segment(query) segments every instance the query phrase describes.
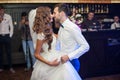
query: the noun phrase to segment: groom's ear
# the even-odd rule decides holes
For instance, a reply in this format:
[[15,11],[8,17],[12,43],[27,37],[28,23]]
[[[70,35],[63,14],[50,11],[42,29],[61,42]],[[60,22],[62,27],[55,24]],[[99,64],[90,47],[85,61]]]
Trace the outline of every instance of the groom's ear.
[[61,11],[60,14],[62,16],[66,15],[65,14],[64,11]]

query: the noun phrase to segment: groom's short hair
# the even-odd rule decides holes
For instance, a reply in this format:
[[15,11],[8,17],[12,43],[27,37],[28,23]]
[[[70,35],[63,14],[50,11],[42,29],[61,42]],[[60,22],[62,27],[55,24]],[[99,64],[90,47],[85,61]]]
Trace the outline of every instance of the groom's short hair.
[[67,4],[63,3],[59,3],[61,4],[56,4],[54,8],[58,7],[58,11],[61,12],[62,11],[68,16],[70,14],[70,10]]

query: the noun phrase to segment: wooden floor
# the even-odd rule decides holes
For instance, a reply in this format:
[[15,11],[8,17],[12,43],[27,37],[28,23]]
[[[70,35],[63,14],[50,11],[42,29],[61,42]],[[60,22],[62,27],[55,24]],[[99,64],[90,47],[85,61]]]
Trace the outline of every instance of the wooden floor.
[[89,78],[83,80],[120,80],[120,74],[115,74],[117,75],[113,74],[115,75],[110,75],[97,77]]
[[2,72],[0,74],[0,80],[30,80],[30,78],[32,70],[28,71],[29,72],[24,71],[24,67],[16,67],[14,68],[16,72],[17,73],[12,74],[14,73],[12,73],[7,69],[6,69]]
[[[13,68],[17,71],[15,72],[17,73],[13,74],[8,70],[6,69],[1,73],[0,74],[0,80],[30,80],[30,78],[32,70],[31,70],[27,72],[24,71],[24,66],[18,66]],[[113,75],[102,76],[100,77],[101,76],[96,77],[83,79],[84,80],[120,80],[120,74],[116,74],[115,76],[115,74]]]

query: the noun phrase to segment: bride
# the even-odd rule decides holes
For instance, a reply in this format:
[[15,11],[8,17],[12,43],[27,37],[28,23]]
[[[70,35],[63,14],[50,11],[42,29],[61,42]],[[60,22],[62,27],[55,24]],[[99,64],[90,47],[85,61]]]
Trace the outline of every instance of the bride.
[[36,13],[33,29],[34,32],[37,33],[37,40],[36,49],[34,54],[37,60],[36,61],[34,65],[34,68],[31,76],[31,80],[81,80],[80,76],[78,74],[74,68],[68,60],[66,63],[63,63],[59,60],[61,60],[62,52],[57,51],[56,48],[56,40],[57,40],[55,35],[53,34],[51,20],[52,22],[52,18],[51,9],[49,7],[45,7],[45,6],[43,7],[39,7],[37,8]]

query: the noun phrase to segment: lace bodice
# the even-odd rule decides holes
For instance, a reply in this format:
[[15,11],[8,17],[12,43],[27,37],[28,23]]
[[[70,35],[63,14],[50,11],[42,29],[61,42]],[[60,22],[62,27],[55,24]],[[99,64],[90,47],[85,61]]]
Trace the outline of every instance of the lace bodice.
[[[43,43],[42,50],[43,48],[44,52],[48,52],[52,50],[52,51],[56,49],[56,38],[53,34],[53,40],[51,44],[51,50],[48,50],[49,45],[47,44],[49,43]],[[45,36],[43,33],[39,33],[37,36],[37,39],[42,40],[46,37]]]

